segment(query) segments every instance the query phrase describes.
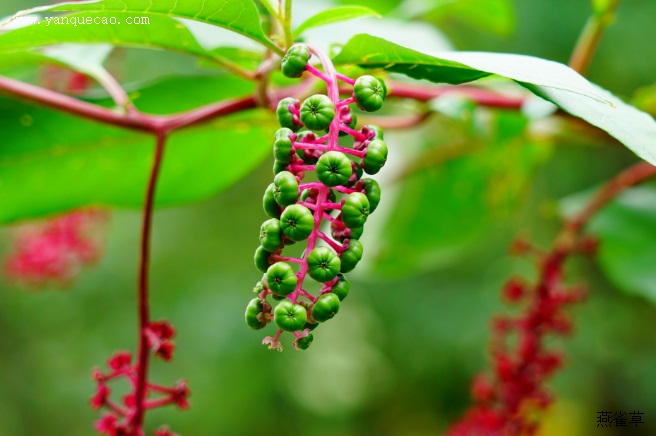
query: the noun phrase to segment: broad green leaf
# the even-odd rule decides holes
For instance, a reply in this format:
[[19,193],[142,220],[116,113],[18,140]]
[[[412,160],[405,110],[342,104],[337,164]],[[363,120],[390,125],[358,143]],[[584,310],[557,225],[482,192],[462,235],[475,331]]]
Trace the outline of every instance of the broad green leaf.
[[149,18],[150,25],[125,25],[127,19],[133,16],[129,13],[114,12],[106,13],[85,12],[65,16],[58,19],[66,20],[70,23],[88,19],[101,21],[115,19],[118,24],[94,25],[53,25],[55,18],[48,26],[47,22],[20,28],[0,35],[0,52],[13,52],[27,50],[38,47],[66,43],[90,44],[105,43],[120,46],[162,49],[175,51],[207,59],[221,64],[229,68],[234,64],[218,52],[212,51],[202,46],[188,27],[180,20],[162,15],[155,15]]
[[[651,184],[626,190],[594,216],[587,228],[587,232],[600,238],[599,251],[596,258],[606,275],[620,290],[635,295],[639,295],[656,304],[656,268],[653,263],[656,258],[656,185]],[[566,213],[575,211],[582,206],[591,193],[587,192],[565,199],[563,207]]]
[[465,22],[470,24],[478,29],[500,36],[508,36],[512,34],[515,28],[515,17],[512,3],[508,0],[443,0],[438,2],[437,6],[421,14],[425,18],[430,21],[441,23],[447,20],[455,19],[460,22]]
[[354,64],[369,68],[382,68],[418,79],[424,79],[435,82],[455,84],[463,83],[494,74],[514,80],[534,93],[552,102],[571,114],[609,133],[639,156],[652,164],[656,164],[656,123],[652,117],[632,107],[598,86],[594,85],[566,66],[558,63],[524,55],[470,52],[445,52],[436,57],[405,48],[385,40],[367,35],[357,35],[351,39],[336,58],[334,62]]
[[[3,98],[0,102],[0,129],[5,132],[0,150],[0,197],[4,200],[0,213],[0,223],[8,223],[22,219],[41,216],[92,204],[122,207],[140,207],[154,149],[154,137],[148,135],[127,131],[9,100]],[[213,120],[201,126],[184,129],[173,134],[168,144],[157,194],[157,205],[166,206],[195,201],[206,198],[231,185],[250,171],[270,153],[270,136],[275,129],[274,121],[269,113],[257,109]],[[221,99],[251,83],[240,81],[219,86],[218,78],[179,78],[143,89],[135,97],[135,103],[144,110],[179,111],[198,104]]]
[[[100,12],[107,16],[111,16],[117,13],[124,17],[121,21],[125,23],[125,17],[136,17],[153,19],[157,17],[180,18],[194,20],[229,29],[252,39],[275,51],[281,52],[279,48],[265,36],[261,28],[259,15],[256,7],[252,0],[187,0],[183,1],[173,0],[101,0],[97,1],[70,2],[34,8],[19,12],[14,17],[58,11],[81,11]],[[150,25],[143,25],[135,27],[147,27]],[[47,23],[41,22],[41,26]]]
[[369,8],[362,6],[342,6],[329,9],[321,12],[311,17],[301,24],[294,32],[295,37],[302,34],[305,30],[323,25],[341,21],[349,20],[362,17],[369,16],[382,17],[377,12]]
[[[518,113],[500,112],[495,114],[491,132],[467,133],[461,129],[455,131],[444,124],[429,132],[422,133],[427,151],[419,156],[420,168],[401,182],[396,198],[383,198],[382,201],[393,201],[389,216],[378,234],[374,237],[378,250],[369,254],[375,272],[387,275],[406,275],[438,266],[450,266],[490,232],[495,223],[508,220],[522,203],[530,179],[537,165],[545,159],[550,150],[548,146],[532,142],[526,135],[528,120]],[[466,143],[450,144],[448,137],[467,138]],[[365,231],[365,238],[372,236]],[[390,147],[395,145],[390,138]]]
[[48,47],[41,50],[26,52],[15,52],[3,54],[0,58],[0,68],[6,68],[25,65],[36,65],[48,62],[57,64],[69,67],[77,71],[93,76],[101,69],[104,69],[102,65],[112,50],[112,46],[108,44],[91,44],[83,46],[65,44],[54,47]]

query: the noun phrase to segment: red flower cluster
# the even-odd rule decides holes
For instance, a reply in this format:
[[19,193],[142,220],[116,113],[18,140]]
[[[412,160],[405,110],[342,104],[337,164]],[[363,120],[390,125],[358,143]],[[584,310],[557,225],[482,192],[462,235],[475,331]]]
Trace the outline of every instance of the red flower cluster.
[[[494,320],[491,347],[493,359],[493,370],[491,376],[480,374],[474,377],[471,386],[471,395],[476,404],[456,423],[449,430],[448,434],[452,436],[487,435],[530,435],[537,431],[537,423],[530,418],[527,411],[546,408],[551,403],[551,397],[544,385],[545,380],[562,365],[562,356],[557,352],[545,348],[545,337],[549,334],[565,335],[571,331],[571,324],[563,310],[567,305],[580,301],[585,295],[581,288],[568,288],[562,285],[562,270],[565,259],[573,252],[554,249],[551,253],[539,254],[540,279],[537,284],[532,285],[519,278],[511,278],[503,288],[502,295],[507,302],[525,305],[525,311],[515,317],[501,317]],[[524,244],[515,243],[512,248],[516,249],[520,244],[522,249],[512,251],[523,254],[535,254],[540,252],[531,249]],[[516,335],[515,346],[509,345],[509,335]]]
[[[97,383],[96,391],[89,401],[93,409],[107,408],[109,412],[104,414],[96,423],[95,427],[98,433],[110,436],[136,435],[133,423],[136,406],[135,395],[138,373],[138,363],[133,364],[131,353],[126,351],[116,352],[107,362],[110,371],[104,374],[98,369],[93,370],[92,377]],[[186,381],[180,380],[173,388],[149,383],[146,384],[146,398],[151,394],[159,394],[160,397],[146,400],[143,409],[151,409],[173,404],[182,409],[187,409],[189,405],[188,399],[191,394]],[[146,333],[151,351],[165,360],[171,360],[174,345],[171,339],[175,333],[174,328],[166,321],[159,321],[150,323]],[[123,397],[122,404],[115,402],[110,398],[111,392],[108,382],[122,378],[128,380],[132,387],[131,392]],[[176,436],[166,427],[161,427],[155,432],[155,436]]]
[[84,210],[71,213],[46,221],[32,224],[22,225],[16,229],[14,251],[5,261],[5,272],[8,278],[35,287],[54,282],[60,285],[66,285],[78,274],[82,267],[97,262],[102,254],[102,240],[98,231],[108,221],[108,213],[96,210]]

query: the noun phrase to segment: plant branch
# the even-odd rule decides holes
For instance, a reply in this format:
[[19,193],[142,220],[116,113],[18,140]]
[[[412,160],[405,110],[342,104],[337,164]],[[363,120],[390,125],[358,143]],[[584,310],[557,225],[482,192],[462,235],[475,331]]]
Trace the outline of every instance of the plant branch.
[[134,435],[144,434],[142,429],[144,417],[148,378],[148,367],[150,352],[147,334],[150,323],[149,302],[149,268],[152,219],[157,183],[163,157],[167,137],[167,133],[159,133],[157,137],[156,147],[147,187],[143,209],[143,215],[141,239],[138,297],[139,344],[136,385],[135,389],[135,412],[131,425]]
[[636,164],[626,169],[618,174],[603,185],[580,212],[570,219],[566,221],[563,229],[557,238],[554,248],[560,251],[570,251],[575,242],[576,238],[592,218],[611,201],[628,188],[636,185],[656,176],[656,167],[644,161]]
[[589,66],[603,35],[604,31],[611,25],[614,20],[617,7],[619,6],[620,0],[610,0],[604,10],[595,12],[587,21],[575,46],[569,62],[569,66],[580,74],[584,75],[587,73]]
[[470,99],[480,105],[499,108],[518,109],[523,105],[524,98],[506,96],[493,91],[470,86],[435,86],[388,81],[388,96],[414,99],[420,101],[427,101],[445,95],[450,94],[461,95]]

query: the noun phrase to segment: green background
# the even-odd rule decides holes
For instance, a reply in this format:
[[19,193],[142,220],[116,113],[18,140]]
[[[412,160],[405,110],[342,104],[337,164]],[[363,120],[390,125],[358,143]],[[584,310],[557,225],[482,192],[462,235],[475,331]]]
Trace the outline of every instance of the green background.
[[[259,274],[251,264],[260,224],[266,218],[261,209],[261,195],[272,178],[270,156],[250,175],[217,196],[198,204],[159,210],[154,218],[152,270],[152,311],[154,319],[168,318],[178,330],[176,358],[169,364],[153,363],[152,380],[168,385],[185,377],[192,389],[191,410],[181,413],[167,407],[147,414],[150,427],[164,422],[183,435],[336,435],[438,435],[467,408],[470,376],[488,366],[489,321],[494,314],[512,310],[501,305],[498,294],[503,282],[513,273],[532,271],[530,263],[508,257],[506,248],[519,229],[527,229],[539,243],[546,245],[559,229],[556,200],[596,185],[635,160],[631,153],[614,144],[583,134],[559,139],[525,177],[518,177],[519,188],[503,192],[513,198],[492,203],[484,223],[460,223],[449,218],[467,197],[457,192],[421,231],[438,233],[446,245],[460,247],[414,269],[399,269],[393,276],[377,273],[376,264],[396,261],[372,250],[369,266],[352,275],[351,293],[336,319],[318,329],[311,350],[297,353],[287,341],[284,353],[269,352],[260,342],[267,333],[250,331],[243,322],[243,312]],[[104,255],[99,265],[84,271],[71,288],[32,291],[0,282],[0,435],[88,435],[99,413],[90,410],[87,399],[95,389],[88,374],[116,349],[135,349],[136,331],[135,299],[140,216],[136,210],[113,211]],[[656,384],[655,309],[645,299],[618,292],[594,262],[584,259],[568,264],[568,281],[589,284],[590,299],[571,310],[576,326],[572,339],[553,341],[553,346],[566,352],[566,365],[550,382],[557,401],[543,419],[543,434],[596,435],[597,411],[641,411],[645,422],[640,434],[656,434]],[[505,37],[490,35],[456,16],[440,19],[439,25],[458,49],[523,53],[565,62],[591,9],[585,2],[535,0],[515,2],[516,31]],[[649,52],[656,30],[651,24],[656,4],[645,0],[623,3],[617,23],[606,34],[588,74],[589,79],[629,99],[637,88],[653,84],[656,59]],[[390,228],[384,227],[369,240],[402,258],[413,255],[413,244],[401,242]],[[387,188],[401,194],[379,214],[390,214],[416,203],[426,179],[417,179],[415,187]],[[160,67],[181,68],[178,57],[158,52],[143,58],[138,71],[148,74]],[[467,157],[450,163],[450,177],[479,172],[476,162]],[[0,4],[0,16],[37,4],[9,0]],[[438,127],[461,133],[455,123],[436,118],[432,136],[446,135]],[[399,155],[405,152],[406,137],[391,134],[388,143]],[[445,190],[437,169],[418,174]],[[372,7],[400,14],[392,1],[375,1]],[[516,165],[516,154],[503,154],[494,161],[500,165]],[[3,230],[0,251],[10,251],[9,231]],[[411,212],[402,225],[417,226]],[[421,136],[408,136],[421,149]],[[487,190],[486,179],[472,189]],[[460,213],[481,213],[475,208]]]

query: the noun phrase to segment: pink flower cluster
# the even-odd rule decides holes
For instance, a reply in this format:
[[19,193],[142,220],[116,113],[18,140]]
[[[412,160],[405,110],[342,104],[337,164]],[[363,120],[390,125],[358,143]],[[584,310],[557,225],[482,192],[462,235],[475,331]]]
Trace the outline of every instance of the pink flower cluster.
[[49,284],[66,285],[86,266],[96,263],[101,257],[103,244],[100,230],[108,220],[108,213],[91,209],[74,212],[41,222],[19,226],[15,231],[14,251],[6,258],[4,267],[6,276],[11,280],[25,283],[30,286],[37,287]]
[[[108,410],[96,423],[95,429],[101,434],[109,436],[143,436],[133,426],[136,404],[136,386],[138,374],[138,363],[133,363],[131,352],[121,351],[116,353],[106,361],[110,370],[107,374],[96,368],[92,373],[92,378],[97,384],[95,393],[91,398],[90,402],[93,409],[99,409],[104,408]],[[143,408],[147,410],[173,404],[182,409],[187,409],[189,405],[188,399],[191,394],[186,381],[180,380],[173,388],[147,383],[146,398],[150,394],[158,394],[157,398],[146,400]],[[175,334],[174,328],[166,321],[157,321],[151,323],[146,332],[147,342],[152,353],[167,361],[171,359],[174,345],[171,340]],[[110,398],[111,394],[110,382],[119,379],[127,379],[132,388],[129,394],[125,395],[122,400],[122,404],[114,401]],[[172,432],[166,427],[160,427],[153,436],[175,436]]]
[[571,323],[564,311],[566,306],[581,301],[586,294],[580,287],[567,287],[562,284],[563,263],[572,252],[555,249],[547,254],[539,253],[526,243],[515,243],[513,249],[524,254],[531,252],[538,254],[539,282],[531,285],[520,278],[511,278],[503,288],[502,295],[507,302],[524,305],[524,311],[515,317],[508,316],[496,318],[493,323],[493,335],[491,343],[493,362],[492,375],[479,374],[474,377],[471,386],[471,395],[475,403],[458,422],[449,429],[448,434],[452,436],[485,435],[494,436],[529,435],[537,432],[538,424],[531,417],[530,411],[544,409],[551,403],[552,399],[544,384],[546,379],[562,366],[563,357],[559,352],[545,348],[546,335],[566,335],[571,332]]

